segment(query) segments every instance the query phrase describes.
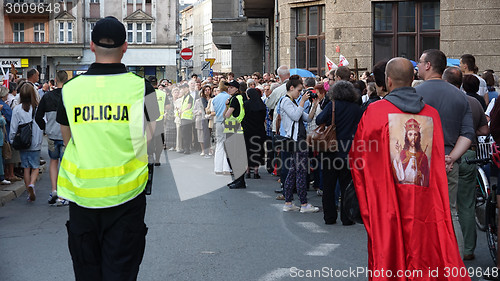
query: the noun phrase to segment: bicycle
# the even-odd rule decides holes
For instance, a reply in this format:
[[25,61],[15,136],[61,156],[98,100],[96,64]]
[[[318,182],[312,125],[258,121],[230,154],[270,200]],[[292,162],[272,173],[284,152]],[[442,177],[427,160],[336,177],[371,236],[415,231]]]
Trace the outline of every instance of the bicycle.
[[490,156],[492,152],[492,146],[494,142],[490,136],[488,137],[479,137],[478,142],[475,159],[479,165],[477,166],[476,185],[475,219],[477,228],[482,231],[486,231],[486,220],[485,216],[487,199],[492,189],[489,181],[485,171],[483,168],[486,165],[490,163]]
[[497,231],[498,213],[496,193],[496,185],[490,186],[488,179],[485,172],[481,166],[491,163],[495,164],[498,168],[500,165],[500,152],[498,147],[490,138],[486,137],[483,141],[478,142],[475,159],[465,159],[467,164],[479,164],[477,168],[478,172],[476,178],[477,185],[476,186],[476,223],[479,229],[486,232],[487,243],[490,254],[495,265],[497,264],[497,252],[498,242]]

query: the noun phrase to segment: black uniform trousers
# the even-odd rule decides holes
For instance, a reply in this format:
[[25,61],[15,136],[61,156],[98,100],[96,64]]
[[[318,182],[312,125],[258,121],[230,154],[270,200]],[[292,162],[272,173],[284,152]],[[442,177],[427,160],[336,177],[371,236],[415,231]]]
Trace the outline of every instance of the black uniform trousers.
[[70,217],[67,225],[69,250],[72,257],[76,281],[130,281],[137,280],[138,271],[143,258],[145,246],[145,237],[147,233],[147,228],[144,221],[146,206],[146,199],[143,191],[139,196],[124,204],[114,207],[99,209],[91,209],[78,206],[74,203],[70,203],[69,210]]

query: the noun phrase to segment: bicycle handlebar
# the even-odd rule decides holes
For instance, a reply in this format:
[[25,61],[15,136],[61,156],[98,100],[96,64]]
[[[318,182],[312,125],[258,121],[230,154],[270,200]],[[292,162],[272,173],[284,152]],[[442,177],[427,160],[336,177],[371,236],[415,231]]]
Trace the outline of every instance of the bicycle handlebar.
[[491,157],[476,159],[468,159],[466,156],[465,160],[467,164],[476,164],[485,163],[483,164],[489,163],[492,159]]

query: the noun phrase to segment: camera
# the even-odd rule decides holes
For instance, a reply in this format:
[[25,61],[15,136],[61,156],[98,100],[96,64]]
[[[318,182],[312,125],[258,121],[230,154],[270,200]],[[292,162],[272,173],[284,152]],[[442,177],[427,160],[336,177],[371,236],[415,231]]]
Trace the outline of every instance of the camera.
[[310,89],[305,92],[307,93],[311,96],[309,98],[310,102],[314,101],[312,100],[318,98],[318,96],[315,90]]

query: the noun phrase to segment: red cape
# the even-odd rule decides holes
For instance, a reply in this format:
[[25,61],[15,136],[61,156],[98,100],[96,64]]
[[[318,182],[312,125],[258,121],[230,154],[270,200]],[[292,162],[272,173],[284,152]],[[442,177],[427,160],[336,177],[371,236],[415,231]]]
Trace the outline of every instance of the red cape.
[[[445,168],[443,133],[438,112],[426,104],[420,113],[414,115],[431,117],[433,126],[429,170],[429,180],[428,187],[397,183],[391,159],[390,138],[394,131],[390,131],[389,113],[405,114],[385,99],[370,105],[360,121],[349,156],[351,170],[368,239],[368,267],[373,273],[369,280],[471,280],[460,256],[452,224],[449,202],[447,179]],[[414,272],[408,277],[395,277],[398,271],[403,273],[408,270]],[[381,276],[382,269],[386,273],[389,269],[394,277]]]

